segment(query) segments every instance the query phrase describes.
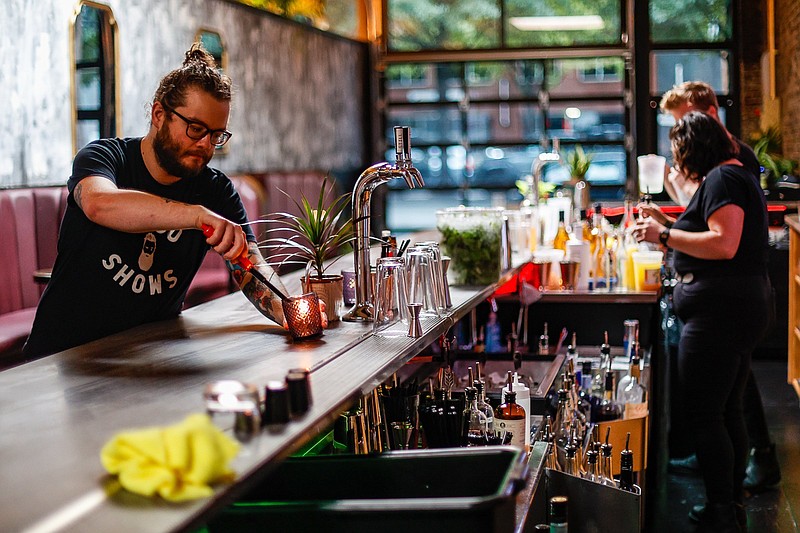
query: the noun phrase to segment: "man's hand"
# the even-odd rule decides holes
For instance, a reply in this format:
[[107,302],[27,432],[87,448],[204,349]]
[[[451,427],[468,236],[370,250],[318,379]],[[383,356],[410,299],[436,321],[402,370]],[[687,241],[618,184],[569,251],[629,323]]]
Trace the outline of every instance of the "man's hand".
[[233,262],[244,253],[247,248],[247,242],[245,233],[239,225],[219,216],[208,210],[205,210],[198,216],[197,227],[210,226],[213,231],[203,231],[207,237],[206,242],[218,253],[226,260]]

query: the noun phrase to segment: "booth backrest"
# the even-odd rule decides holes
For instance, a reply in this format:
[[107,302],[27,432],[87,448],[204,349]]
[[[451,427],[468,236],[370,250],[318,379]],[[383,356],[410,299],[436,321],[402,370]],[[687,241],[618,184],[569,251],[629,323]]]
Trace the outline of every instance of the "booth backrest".
[[51,267],[55,259],[60,222],[66,207],[67,187],[48,187],[5,190],[0,191],[0,262],[0,314],[37,306],[42,289],[34,280],[33,274],[36,269]]

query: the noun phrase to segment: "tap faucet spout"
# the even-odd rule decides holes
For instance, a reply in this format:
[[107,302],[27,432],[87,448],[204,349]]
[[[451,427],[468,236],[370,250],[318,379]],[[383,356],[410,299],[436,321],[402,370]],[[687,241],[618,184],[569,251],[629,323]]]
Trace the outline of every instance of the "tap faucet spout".
[[539,204],[539,186],[545,168],[547,164],[560,162],[559,145],[559,140],[554,137],[552,151],[547,152],[547,139],[543,140],[542,145],[543,149],[533,161],[531,172],[532,181],[529,193],[529,202],[533,207]]
[[410,189],[424,185],[421,175],[413,165],[410,153],[410,133],[408,127],[395,127],[395,136],[397,159],[395,166],[385,162],[376,164],[368,168],[359,176],[353,189],[351,203],[355,234],[354,259],[356,304],[341,318],[346,321],[357,321],[370,322],[374,320],[374,312],[373,289],[371,279],[370,236],[370,203],[373,191],[380,185],[394,179],[402,178]]

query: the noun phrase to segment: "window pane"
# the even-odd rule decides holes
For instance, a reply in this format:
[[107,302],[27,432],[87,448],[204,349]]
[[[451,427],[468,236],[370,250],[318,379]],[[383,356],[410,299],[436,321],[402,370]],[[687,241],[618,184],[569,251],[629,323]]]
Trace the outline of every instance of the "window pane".
[[[671,148],[670,144],[669,133],[675,122],[671,114],[659,113],[657,117],[657,122],[658,126],[657,133],[657,153],[660,155],[665,156],[671,165],[672,159]],[[719,118],[723,124],[726,124],[727,108],[721,107],[718,111]]]
[[468,182],[471,187],[484,188],[516,189],[516,181],[523,178],[526,174],[530,174],[532,163],[539,153],[539,145],[523,145],[525,146],[501,147],[489,147],[478,149],[473,149],[470,153],[470,157],[474,170],[468,177]]
[[221,36],[215,32],[202,31],[199,35],[199,38],[205,49],[214,57],[217,68],[223,68],[222,60],[223,58],[224,49]]
[[435,107],[427,106],[423,108],[394,108],[389,111],[387,119],[387,128],[386,133],[387,145],[393,146],[394,140],[393,126],[410,126],[412,136],[412,146],[423,144],[445,144],[460,143],[462,139],[461,112],[455,107]]
[[389,65],[386,70],[386,81],[385,86],[388,99],[391,103],[406,102],[437,102],[442,101],[457,102],[463,100],[464,94],[462,83],[462,68],[460,64],[426,64],[399,64]]
[[468,95],[471,101],[491,99],[526,98],[536,98],[544,80],[544,64],[540,61],[521,61],[466,63],[465,68],[465,75]]
[[100,124],[99,120],[77,120],[77,137],[76,144],[79,149],[92,141],[100,138]]
[[651,80],[655,81],[655,87],[650,86],[651,95],[659,96],[674,86],[685,81],[701,80],[711,85],[717,94],[726,94],[730,92],[731,56],[727,50],[679,50],[675,51],[653,51],[651,58],[651,67],[652,73]]
[[602,57],[598,58],[554,60],[547,72],[547,85],[550,95],[554,97],[574,97],[617,96],[622,98],[624,87],[624,63],[621,58],[613,57]]
[[732,39],[733,22],[731,0],[650,0],[650,22],[651,40],[655,43],[682,42],[719,42]]
[[502,103],[488,104],[472,103],[468,111],[468,137],[471,143],[484,144],[494,142],[536,142],[541,135],[543,118],[537,105],[514,103]]
[[[627,177],[627,161],[624,147],[611,145],[593,145],[581,144],[582,149],[593,159],[585,178],[593,185],[601,186],[624,185]],[[550,165],[543,178],[546,182],[560,184],[570,179],[569,172],[565,166]],[[574,149],[574,145],[562,145],[560,151],[563,162]],[[595,196],[593,191],[591,196]]]
[[100,71],[98,67],[80,69],[76,72],[77,110],[98,110],[101,106],[101,94]]
[[[453,188],[458,187],[463,183],[466,164],[465,150],[461,145],[454,146],[432,146],[421,148],[412,146],[412,163],[421,173],[425,182],[425,188]],[[391,189],[407,189],[403,180],[391,180],[388,185]],[[394,148],[385,152],[386,161],[394,161],[395,155]]]
[[499,47],[500,11],[498,0],[474,0],[464,1],[430,0],[387,0],[388,28],[388,48],[393,51],[411,51],[445,49],[457,50],[468,49],[495,48]]
[[602,102],[559,102],[551,104],[548,114],[548,137],[552,137],[583,142],[595,140],[611,140],[622,141],[626,130],[625,121],[624,106],[622,102]]
[[506,44],[511,47],[531,47],[590,45],[606,45],[621,43],[620,0],[563,1],[559,2],[533,2],[529,0],[506,0]]
[[101,39],[100,26],[100,22],[102,15],[100,10],[84,5],[83,5],[75,23],[76,62],[95,62],[100,60]]

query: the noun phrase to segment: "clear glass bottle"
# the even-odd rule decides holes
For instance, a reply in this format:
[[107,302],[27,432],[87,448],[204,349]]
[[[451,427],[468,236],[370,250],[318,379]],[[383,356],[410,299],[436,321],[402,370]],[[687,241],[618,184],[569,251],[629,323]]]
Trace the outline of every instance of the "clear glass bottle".
[[604,261],[606,240],[605,237],[604,218],[602,212],[602,207],[600,203],[595,203],[593,207],[592,223],[590,243],[591,260],[591,275],[592,287],[596,289],[605,284],[605,265]]
[[485,414],[478,409],[477,400],[477,389],[473,387],[465,387],[465,393],[467,402],[467,406],[462,415],[462,446],[479,446],[486,445],[488,431],[487,418]]
[[647,414],[646,393],[646,388],[641,384],[640,377],[639,358],[634,356],[630,368],[629,379],[622,390],[618,389],[617,398],[617,402],[623,409],[623,419],[638,418]]
[[544,322],[543,327],[543,334],[539,337],[538,354],[541,355],[549,355],[549,345],[548,326],[547,322]]
[[525,450],[525,418],[527,415],[522,407],[516,403],[516,393],[513,389],[511,378],[511,371],[508,376],[507,388],[505,392],[505,402],[500,405],[495,413],[495,425],[496,431],[505,432],[512,432],[511,444]]
[[572,421],[572,414],[569,409],[568,393],[566,389],[562,388],[558,390],[558,405],[556,415],[554,422],[554,441],[557,446],[563,450],[566,446],[569,440]]
[[562,250],[566,252],[566,245],[569,240],[569,234],[566,227],[565,220],[565,213],[563,210],[559,210],[558,215],[558,225],[556,234],[554,238],[553,244],[553,248],[556,249]]
[[592,422],[595,423],[620,419],[622,416],[622,410],[619,404],[614,400],[615,386],[615,375],[613,370],[607,370],[605,373],[605,383],[603,399],[592,413]]
[[[633,373],[636,372],[638,378],[640,374],[639,369],[639,361],[638,355],[634,355],[629,361],[629,366],[628,373],[619,380],[616,391],[615,398],[617,402],[625,406],[621,399],[621,395],[622,393],[631,381]],[[635,358],[637,363],[635,370],[633,367]]]
[[605,371],[611,368],[611,349],[608,340],[608,332],[604,330],[604,341],[600,348],[600,359],[597,373],[593,377],[592,381],[591,394],[602,399],[605,382]]
[[612,454],[614,446],[609,443],[610,427],[608,427],[606,432],[605,441],[600,447],[600,483],[607,486],[617,487],[617,484],[613,477],[613,458]]
[[590,448],[586,452],[586,471],[583,477],[588,480],[597,483],[601,482],[598,459],[599,453],[595,450]]
[[493,433],[494,427],[494,408],[486,401],[485,392],[485,384],[481,379],[477,379],[473,382],[473,386],[477,389],[478,393],[477,405],[479,410],[485,414],[487,421],[488,431]]

